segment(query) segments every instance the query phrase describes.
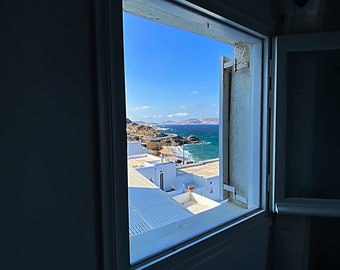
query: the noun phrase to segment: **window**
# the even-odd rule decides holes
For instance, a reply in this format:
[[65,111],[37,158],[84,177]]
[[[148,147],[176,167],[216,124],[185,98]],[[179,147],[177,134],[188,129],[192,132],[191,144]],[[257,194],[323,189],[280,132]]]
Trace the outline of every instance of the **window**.
[[339,183],[332,178],[337,174],[337,157],[339,150],[339,129],[334,123],[334,119],[339,119],[339,113],[337,101],[339,99],[339,92],[335,86],[339,75],[340,46],[339,33],[330,32],[298,35],[280,36],[275,39],[275,69],[274,110],[277,116],[273,118],[274,133],[272,141],[274,142],[273,175],[273,193],[275,197],[272,204],[273,211],[279,213],[302,214],[328,216],[339,216]]
[[[162,138],[145,134],[155,130],[137,123],[128,123],[128,165],[130,256],[131,263],[135,265],[142,264],[149,260],[176,251],[179,246],[184,246],[214,234],[252,216],[263,212],[266,208],[266,174],[267,94],[263,90],[266,84],[263,73],[265,67],[264,52],[266,48],[266,41],[263,37],[255,33],[237,30],[222,19],[218,20],[212,16],[203,16],[197,12],[162,1],[124,1],[125,17],[135,21],[134,27],[138,30],[138,19],[131,14],[151,20],[151,24],[161,23],[174,27],[184,35],[171,37],[180,43],[184,43],[190,32],[203,36],[197,42],[189,45],[194,49],[202,46],[201,40],[206,39],[214,43],[223,43],[227,54],[221,54],[215,76],[220,79],[220,87],[211,86],[211,95],[219,96],[218,106],[219,130],[218,157],[213,160],[206,160],[203,153],[204,145],[201,145],[201,160],[188,160],[188,147],[179,142],[181,151],[174,160],[164,152],[158,157],[150,153],[151,148],[155,151],[163,151]],[[126,58],[126,90],[128,103],[130,87],[138,87],[139,81],[130,82],[130,72],[134,67],[133,62]],[[150,110],[152,105],[145,103],[131,105],[127,104],[127,114],[130,118],[131,108],[135,113],[145,110]],[[171,98],[182,98],[169,96],[169,91],[158,91],[164,111]],[[148,65],[170,65],[170,60],[164,61],[150,58]],[[165,112],[169,116],[190,116],[186,111]],[[183,70],[182,75],[189,77],[200,70]],[[188,134],[179,138],[174,135],[166,135],[159,133],[166,138],[183,140]],[[158,31],[164,31],[160,28],[154,35],[155,40],[165,34]],[[127,48],[129,40],[125,39],[125,57],[129,57]],[[200,90],[188,88],[192,95],[196,95]],[[163,89],[180,86],[162,85]],[[143,133],[133,133],[137,129],[144,129]],[[156,82],[152,78],[153,74],[148,74],[151,82]],[[137,100],[142,100],[142,96],[133,96]],[[181,58],[181,51],[174,55]],[[155,118],[164,113],[156,112]],[[228,48],[232,48],[232,53],[228,55]],[[152,84],[146,87],[161,87]],[[183,67],[176,65],[176,70]],[[134,45],[140,44],[136,39]],[[130,34],[125,32],[126,38]]]
[[[191,212],[191,216],[163,226],[169,228],[169,238],[159,246],[148,250],[142,249],[140,254],[133,254],[138,240],[141,248],[158,237],[142,238],[157,231],[146,224],[147,232],[130,237],[130,258],[128,258],[128,211],[126,165],[122,166],[122,156],[126,157],[125,133],[120,123],[125,122],[125,115],[121,44],[110,37],[120,38],[120,33],[110,32],[109,37],[100,38],[103,33],[102,28],[98,27],[99,50],[98,67],[113,71],[114,76],[107,78],[108,72],[98,72],[99,92],[99,109],[101,144],[102,204],[103,242],[105,263],[109,269],[113,252],[119,269],[143,268],[185,249],[204,246],[204,240],[214,235],[225,235],[232,226],[236,229],[260,220],[267,215],[267,199],[273,212],[280,213],[326,216],[340,216],[338,196],[331,191],[338,188],[336,181],[328,181],[327,176],[334,177],[338,144],[338,129],[331,119],[337,119],[339,110],[334,110],[339,94],[332,88],[339,72],[339,33],[310,34],[278,37],[274,40],[273,60],[269,60],[267,38],[245,28],[184,1],[180,1],[180,7],[165,1],[124,1],[124,8],[126,12],[187,31],[193,31],[198,34],[234,46],[233,59],[222,58],[220,66],[221,82],[220,95],[220,126],[219,182],[222,192],[223,207],[233,200],[246,208],[232,216],[225,211],[217,215],[215,210],[223,208],[212,204],[211,209],[200,213]],[[139,188],[152,195],[150,189],[174,203],[172,196],[168,196],[166,179],[168,175],[163,163],[156,158],[141,167],[131,165],[129,171],[141,185],[129,193],[129,201],[137,199],[131,194]],[[178,228],[185,226],[192,228],[191,233],[173,239],[174,225]],[[141,172],[146,167],[157,168],[154,176],[145,177]],[[309,169],[319,162],[325,173],[317,171],[312,176]],[[128,151],[144,151],[141,145],[131,146]],[[130,219],[139,217],[138,212],[129,211]],[[306,137],[311,134],[315,135],[312,143]],[[121,21],[119,17],[113,24],[118,24],[118,31]],[[324,134],[320,131],[324,128],[332,132]],[[212,222],[211,216],[219,218],[218,222]],[[202,221],[206,222],[199,228],[189,226],[200,225]],[[118,2],[113,1],[116,8],[120,9]],[[245,80],[244,73],[250,74]],[[320,92],[320,87],[327,89]],[[110,82],[116,84],[112,88]],[[303,130],[301,124],[308,129]],[[334,148],[327,143],[332,142]],[[188,210],[180,213],[188,214]]]

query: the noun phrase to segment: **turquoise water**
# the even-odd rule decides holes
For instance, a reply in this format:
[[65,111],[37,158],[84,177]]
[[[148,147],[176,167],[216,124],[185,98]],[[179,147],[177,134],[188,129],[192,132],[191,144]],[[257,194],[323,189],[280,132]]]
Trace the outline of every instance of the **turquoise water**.
[[[186,153],[185,155],[194,160],[195,162],[205,160],[211,159],[219,157],[219,125],[165,125],[161,127],[170,128],[164,132],[169,133],[174,133],[184,137],[187,137],[191,135],[194,135],[204,142],[204,144],[197,144],[185,145],[184,149]],[[178,152],[181,152],[182,147],[178,147]]]

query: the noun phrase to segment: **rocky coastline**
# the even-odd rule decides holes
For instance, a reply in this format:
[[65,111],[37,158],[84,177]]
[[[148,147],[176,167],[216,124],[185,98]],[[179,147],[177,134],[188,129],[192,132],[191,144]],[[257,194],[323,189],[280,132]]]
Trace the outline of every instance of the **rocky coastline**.
[[126,124],[126,128],[127,136],[128,141],[138,141],[145,145],[149,150],[157,152],[161,151],[163,147],[174,146],[180,146],[184,144],[197,144],[202,142],[196,136],[192,135],[186,137],[180,136],[176,134],[172,134],[166,133],[161,130],[156,129],[150,126],[135,123],[131,122]]

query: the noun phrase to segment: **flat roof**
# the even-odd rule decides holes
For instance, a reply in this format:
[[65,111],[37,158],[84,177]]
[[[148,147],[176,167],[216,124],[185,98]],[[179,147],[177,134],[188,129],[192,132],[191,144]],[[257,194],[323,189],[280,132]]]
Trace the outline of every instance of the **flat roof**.
[[148,154],[144,154],[146,155],[141,155],[137,157],[133,157],[128,159],[128,166],[133,168],[144,167],[145,163],[146,162],[158,160],[160,159],[156,157]]
[[208,162],[204,163],[204,162],[191,165],[187,167],[179,168],[177,170],[178,174],[192,174],[207,178],[208,178],[220,175],[219,174],[219,162],[218,160],[216,161]]
[[[183,241],[195,236],[220,224],[238,216],[248,210],[226,201],[208,211],[194,214],[180,203],[170,197],[158,187],[133,168],[132,164],[144,164],[145,161],[156,160],[149,156],[145,156],[127,160],[129,164],[128,170],[129,224],[130,246],[130,254],[132,263],[136,262],[154,253],[168,248]],[[193,171],[197,174],[199,173],[207,175],[218,175],[218,161],[180,169],[185,173]]]

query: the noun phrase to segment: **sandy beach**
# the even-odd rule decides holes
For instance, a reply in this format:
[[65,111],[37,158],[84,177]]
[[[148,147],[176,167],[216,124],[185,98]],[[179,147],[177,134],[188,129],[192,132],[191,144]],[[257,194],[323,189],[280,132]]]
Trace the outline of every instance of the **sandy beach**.
[[159,152],[164,155],[176,157],[175,153],[167,146],[162,146],[162,148]]

